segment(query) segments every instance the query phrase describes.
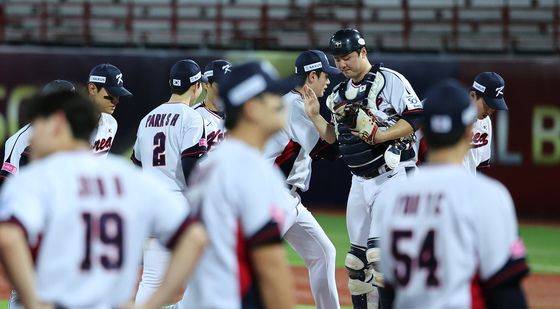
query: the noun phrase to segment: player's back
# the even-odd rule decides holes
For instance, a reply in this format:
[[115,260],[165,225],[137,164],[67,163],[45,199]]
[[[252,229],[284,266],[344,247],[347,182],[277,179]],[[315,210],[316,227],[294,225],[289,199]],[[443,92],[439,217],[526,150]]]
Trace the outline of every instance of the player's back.
[[305,113],[303,99],[299,92],[293,90],[284,95],[283,99],[286,103],[288,110],[287,122],[285,127],[271,137],[268,141],[264,150],[264,154],[267,159],[277,164],[285,174],[287,184],[297,187],[305,192],[309,186],[312,160],[310,154],[319,141],[320,136],[313,123]]
[[[181,163],[181,156],[190,151],[193,152],[206,135],[201,133],[204,129],[204,124],[201,115],[190,107],[180,102],[169,102],[160,105],[145,116],[141,121],[139,125],[136,142],[134,146],[134,157],[141,162],[142,168],[145,172],[158,178],[169,191],[184,191],[186,184]],[[194,146],[193,150],[184,148]]]
[[[216,150],[209,153],[202,168],[195,170],[189,180],[189,200],[208,232],[209,244],[189,284],[184,300],[179,308],[241,308],[242,301],[254,301],[259,295],[257,283],[254,277],[250,251],[261,240],[272,236],[268,228],[275,212],[283,212],[278,207],[286,205],[271,205],[270,201],[284,199],[284,189],[280,174],[262,156],[257,150],[235,139],[223,141]],[[216,290],[220,290],[220,297],[216,297]]]
[[510,250],[517,239],[517,228],[514,211],[508,191],[500,184],[483,176],[470,175],[462,166],[448,166],[426,166],[404,184],[388,189],[380,198],[378,208],[380,213],[379,222],[382,233],[381,239],[382,267],[386,279],[395,289],[395,308],[470,308],[480,304],[480,283],[488,280],[502,269],[510,256]]
[[[14,207],[13,213],[23,226],[36,255],[37,286],[40,300],[71,308],[81,307],[112,308],[128,303],[135,287],[144,239],[151,233],[163,235],[156,230],[162,221],[157,219],[160,203],[178,206],[163,196],[163,189],[126,161],[110,155],[102,161],[88,150],[56,154],[32,164],[8,184],[11,195],[16,190],[27,196],[17,202],[26,207]],[[10,205],[11,196],[3,196],[5,204]],[[185,206],[181,213],[185,215],[187,211]],[[177,225],[169,222],[172,227]]]

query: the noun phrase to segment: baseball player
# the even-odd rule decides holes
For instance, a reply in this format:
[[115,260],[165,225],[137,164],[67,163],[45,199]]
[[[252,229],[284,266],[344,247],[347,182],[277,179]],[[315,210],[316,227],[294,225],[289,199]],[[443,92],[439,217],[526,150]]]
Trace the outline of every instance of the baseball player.
[[179,308],[206,308],[210,309],[249,308],[294,308],[293,283],[281,241],[282,220],[288,203],[280,172],[271,166],[261,153],[268,138],[284,127],[286,112],[280,96],[296,86],[294,79],[277,81],[275,69],[268,63],[251,62],[231,67],[230,77],[220,83],[219,94],[224,103],[227,116],[225,124],[228,130],[228,138],[206,157],[203,164],[199,165],[189,180],[189,200],[208,232],[209,244],[190,282],[183,300],[177,304]]
[[94,152],[105,156],[109,151],[113,143],[117,130],[117,121],[111,116],[119,102],[120,97],[129,97],[133,95],[124,87],[123,74],[116,66],[107,63],[97,65],[90,71],[88,80],[87,89],[90,99],[99,106],[98,125],[92,135],[91,145]]
[[497,110],[508,110],[504,97],[504,92],[505,84],[503,78],[498,74],[494,72],[482,72],[476,76],[471,88],[470,95],[471,101],[475,103],[477,107],[477,120],[473,127],[471,147],[464,160],[464,166],[470,171],[474,173],[481,169],[490,167],[492,132],[492,124],[490,116]]
[[62,92],[38,98],[32,105],[30,114],[34,130],[31,138],[32,154],[36,161],[25,168],[19,175],[8,180],[0,198],[0,259],[11,281],[21,298],[22,305],[27,308],[38,308],[40,302],[58,308],[116,308],[127,304],[135,287],[142,246],[147,235],[152,235],[173,250],[173,256],[165,282],[148,303],[151,308],[161,307],[169,297],[179,289],[191,272],[207,240],[202,226],[190,217],[188,207],[171,198],[158,182],[143,174],[122,159],[111,155],[102,160],[90,152],[89,138],[97,123],[96,108],[89,100],[71,92]]
[[381,264],[387,290],[393,291],[391,298],[393,308],[528,308],[519,282],[528,273],[523,242],[519,239],[515,211],[510,194],[501,183],[481,175],[473,175],[462,167],[463,158],[470,149],[472,128],[477,116],[476,106],[469,101],[469,94],[463,86],[454,80],[446,80],[428,92],[421,123],[429,147],[428,162],[416,174],[399,185],[387,188],[375,204],[380,208],[376,221],[380,229]]
[[[30,160],[30,154],[29,139],[31,135],[32,129],[30,124],[26,124],[5,142],[4,153],[4,160],[0,174],[0,188],[9,175],[16,175],[19,171],[19,169],[28,164]],[[75,92],[75,88],[73,84],[65,80],[53,80],[45,85],[40,91],[40,95],[46,95],[57,92],[66,91]]]
[[[191,107],[202,92],[202,82],[206,81],[198,65],[193,60],[181,60],[174,64],[170,70],[169,83],[172,94],[168,101],[160,105],[147,114],[140,122],[137,133],[137,138],[133,148],[132,161],[142,167],[143,171],[155,178],[181,203],[186,204],[184,194],[186,187],[186,180],[194,167],[197,160],[206,153],[207,149],[205,126],[202,116]],[[169,261],[170,254],[156,239],[148,240],[144,255],[144,265],[142,277],[136,297],[136,303],[144,303],[161,283]]]
[[317,308],[339,308],[339,303],[336,285],[335,270],[336,251],[334,246],[319,224],[313,216],[301,202],[298,190],[304,191],[308,190],[311,174],[311,154],[319,143],[320,137],[313,123],[305,113],[303,100],[307,92],[316,97],[322,97],[327,87],[330,83],[329,76],[341,73],[338,69],[331,67],[325,54],[317,50],[309,50],[300,54],[295,63],[295,72],[304,82],[304,87],[297,87],[282,97],[288,108],[287,126],[272,137],[265,148],[265,157],[274,162],[284,171],[289,189],[286,193],[291,202],[291,207],[285,221],[284,228],[281,232],[283,237],[305,261],[306,266],[309,270],[310,284]]
[[224,122],[225,114],[224,116],[223,108],[218,102],[218,96],[219,80],[226,78],[231,71],[231,63],[224,60],[215,60],[206,65],[204,72],[204,76],[207,78],[208,82],[204,84],[204,88],[206,91],[206,97],[204,102],[196,107],[195,110],[201,114],[205,121],[206,125],[208,150],[212,150],[212,146],[223,140],[225,131]]
[[317,100],[306,100],[308,114],[322,138],[331,143],[337,141],[340,153],[353,175],[351,188],[348,199],[346,219],[351,247],[345,259],[345,264],[349,277],[349,287],[354,308],[367,308],[368,302],[372,306],[378,305],[374,285],[380,287],[384,283],[378,267],[379,255],[378,243],[379,233],[377,226],[371,224],[376,213],[375,200],[385,185],[405,179],[407,171],[415,169],[416,156],[413,146],[414,139],[413,133],[418,126],[422,105],[412,87],[403,75],[379,64],[373,65],[368,61],[365,41],[360,32],[354,29],[344,29],[336,32],[330,39],[330,51],[334,55],[337,67],[348,79],[337,85],[327,99],[327,105],[333,115],[332,124],[326,121],[319,113],[319,104]]
[[[464,158],[463,164],[467,169],[473,173],[490,167],[492,132],[492,124],[490,116],[497,110],[508,110],[504,97],[504,92],[505,84],[503,78],[498,74],[494,72],[482,72],[476,76],[470,91],[470,98],[477,108],[477,120],[473,127],[471,148]],[[420,151],[419,154],[419,163],[424,162],[428,149],[424,138],[418,138]],[[417,136],[421,136],[421,131],[417,131]]]

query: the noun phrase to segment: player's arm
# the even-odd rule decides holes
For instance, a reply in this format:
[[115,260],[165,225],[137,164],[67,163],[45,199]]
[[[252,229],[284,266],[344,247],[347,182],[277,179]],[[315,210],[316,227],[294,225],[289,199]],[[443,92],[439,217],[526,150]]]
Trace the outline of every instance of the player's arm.
[[522,279],[528,274],[529,270],[525,256],[525,249],[522,241],[518,235],[515,213],[511,197],[505,188],[500,185],[499,190],[495,190],[484,196],[484,200],[478,203],[480,208],[476,211],[480,213],[476,224],[476,228],[479,246],[478,251],[479,257],[481,284],[484,294],[487,308],[528,308],[521,285]]
[[187,183],[190,175],[196,165],[196,162],[207,153],[207,143],[206,138],[205,123],[201,115],[197,112],[195,117],[189,125],[183,137],[182,148],[184,149],[181,154],[181,163],[184,176]]
[[323,117],[320,113],[320,104],[316,95],[312,89],[309,86],[305,85],[302,90],[304,90],[302,94],[303,98],[305,111],[307,115],[313,123],[318,132],[322,139],[331,144],[336,143],[336,135],[334,126],[325,119]]
[[22,304],[26,308],[39,308],[39,301],[35,290],[34,269],[31,255],[25,239],[25,235],[21,227],[14,221],[11,220],[0,223],[0,259],[9,280],[17,292]]
[[268,224],[267,229],[277,231],[277,237],[262,240],[261,243],[255,244],[253,240],[250,256],[254,267],[257,279],[265,308],[280,309],[289,308],[293,308],[295,305],[293,294],[293,284],[291,274],[280,238],[280,234],[277,226],[273,227]]
[[421,114],[423,109],[423,105],[408,82],[404,82],[397,78],[398,82],[393,83],[390,93],[388,93],[389,98],[388,99],[395,109],[402,117],[392,126],[383,131],[378,129],[374,141],[378,143],[389,141],[408,136],[414,132],[419,128]]
[[171,259],[161,285],[145,304],[142,305],[143,308],[161,308],[167,304],[176,294],[180,290],[191,275],[203,252],[205,247],[207,246],[208,240],[206,232],[201,224],[197,222],[191,223],[185,222],[188,226],[184,231],[180,232],[179,236],[172,238],[171,243],[167,244],[172,251]]

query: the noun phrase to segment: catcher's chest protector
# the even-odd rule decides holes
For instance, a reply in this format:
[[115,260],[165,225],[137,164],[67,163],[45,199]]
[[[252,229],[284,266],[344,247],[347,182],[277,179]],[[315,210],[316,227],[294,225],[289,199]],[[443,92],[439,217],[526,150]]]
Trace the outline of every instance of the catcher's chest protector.
[[[370,178],[375,177],[380,174],[380,170],[385,164],[384,153],[390,144],[386,143],[371,145],[363,141],[358,137],[351,134],[351,130],[347,124],[342,122],[337,122],[335,127],[337,132],[337,139],[339,146],[339,152],[353,174],[363,177]],[[350,80],[346,80],[334,88],[335,97],[340,98],[341,102],[347,101],[347,105],[354,104],[373,107],[385,84],[385,79],[382,73],[378,70],[380,65],[376,65],[372,71],[368,73],[362,82],[358,85],[349,85]],[[354,88],[347,91],[348,87]],[[347,97],[352,96],[352,98]]]

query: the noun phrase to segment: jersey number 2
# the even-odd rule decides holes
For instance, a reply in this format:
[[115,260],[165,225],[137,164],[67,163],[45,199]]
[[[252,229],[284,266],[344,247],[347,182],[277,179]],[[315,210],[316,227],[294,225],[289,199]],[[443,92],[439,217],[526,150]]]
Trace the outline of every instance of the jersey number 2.
[[101,255],[99,261],[103,268],[109,270],[118,269],[122,266],[124,253],[123,248],[123,223],[122,219],[117,213],[111,212],[104,213],[97,219],[93,214],[85,212],[87,213],[82,213],[82,218],[85,225],[85,253],[81,265],[81,269],[85,271],[90,270],[92,266],[92,243],[100,242],[104,245],[114,247],[112,254],[105,254]]
[[153,154],[153,166],[166,166],[165,149],[166,135],[162,132],[158,132],[160,133],[155,134],[153,142],[154,147]]
[[[423,268],[427,270],[428,274],[426,280],[426,286],[439,286],[439,280],[436,275],[436,271],[438,266],[438,262],[435,256],[435,250],[434,246],[435,242],[435,230],[430,230],[428,231],[421,247],[419,254],[415,257],[399,251],[398,243],[403,240],[412,238],[413,234],[412,230],[396,230],[392,232],[391,249],[391,253],[397,264],[393,270],[394,275],[397,281],[400,286],[405,286],[409,283],[413,269],[416,265],[419,269]],[[403,266],[399,268],[399,264]]]

